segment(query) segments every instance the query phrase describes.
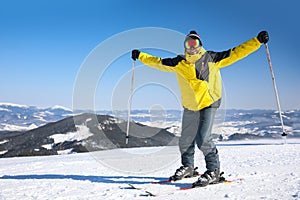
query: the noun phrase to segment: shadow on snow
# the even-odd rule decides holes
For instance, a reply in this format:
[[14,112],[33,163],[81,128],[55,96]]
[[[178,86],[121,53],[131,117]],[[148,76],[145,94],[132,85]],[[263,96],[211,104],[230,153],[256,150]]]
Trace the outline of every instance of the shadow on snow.
[[[0,180],[54,180],[61,180],[66,179],[78,181],[89,181],[95,183],[117,184],[131,184],[135,185],[146,184],[151,184],[157,182],[162,182],[163,185],[172,185],[181,188],[185,188],[191,185],[191,183],[185,183],[167,182],[163,182],[169,179],[166,177],[153,177],[131,176],[97,176],[75,175],[71,175],[49,174],[42,174],[40,175],[5,175],[1,177],[0,176]],[[126,190],[126,187],[122,188]]]

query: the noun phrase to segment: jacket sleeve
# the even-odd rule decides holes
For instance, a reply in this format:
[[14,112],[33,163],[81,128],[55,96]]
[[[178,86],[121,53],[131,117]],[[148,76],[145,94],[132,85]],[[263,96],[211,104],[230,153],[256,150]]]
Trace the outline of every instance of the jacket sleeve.
[[220,52],[211,52],[211,55],[217,67],[220,68],[225,67],[232,64],[237,61],[246,57],[247,56],[260,48],[261,44],[256,37],[255,37],[242,44],[238,46],[233,48],[226,51]]
[[162,59],[143,52],[140,52],[138,59],[144,64],[156,69],[166,72],[174,72],[177,65],[179,61],[177,60],[179,59],[178,57],[174,58],[170,58]]

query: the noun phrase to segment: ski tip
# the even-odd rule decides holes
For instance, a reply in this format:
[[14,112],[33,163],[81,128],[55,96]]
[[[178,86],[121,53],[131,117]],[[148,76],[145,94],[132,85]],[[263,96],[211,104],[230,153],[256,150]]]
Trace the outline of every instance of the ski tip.
[[172,181],[168,179],[169,180],[156,181],[150,183],[152,184],[158,184],[169,183]]
[[192,186],[190,187],[185,187],[179,189],[181,190],[189,190],[195,188]]
[[224,181],[225,185],[226,183],[229,184],[234,182],[243,181],[246,179],[242,178],[236,178],[238,179],[228,180]]
[[149,191],[145,191],[146,195],[147,193],[148,195],[153,197],[158,196]]

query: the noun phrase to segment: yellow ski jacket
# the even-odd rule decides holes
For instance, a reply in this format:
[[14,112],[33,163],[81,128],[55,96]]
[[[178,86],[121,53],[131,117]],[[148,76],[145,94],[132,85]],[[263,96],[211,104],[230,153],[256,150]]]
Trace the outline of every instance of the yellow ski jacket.
[[175,72],[179,85],[182,97],[182,103],[183,107],[193,111],[198,111],[207,107],[214,107],[218,108],[220,106],[222,93],[222,84],[221,80],[220,69],[229,65],[245,57],[260,48],[261,44],[256,37],[234,48],[221,52],[206,51],[203,47],[201,49],[197,59],[191,62],[190,59],[183,55],[179,55],[174,58],[161,58],[153,56],[143,52],[140,52],[138,59],[143,63],[151,67],[167,72]]

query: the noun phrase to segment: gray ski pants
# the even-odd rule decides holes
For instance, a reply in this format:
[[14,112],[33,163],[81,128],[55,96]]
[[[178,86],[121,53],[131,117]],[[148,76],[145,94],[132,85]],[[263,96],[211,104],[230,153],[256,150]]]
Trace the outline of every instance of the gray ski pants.
[[197,112],[186,109],[184,111],[182,121],[182,129],[181,136],[179,140],[179,146],[181,154],[181,159],[182,165],[187,166],[194,167],[194,162],[195,144],[197,144],[198,148],[202,151],[205,157],[206,166],[207,170],[213,170],[220,167],[218,152],[216,146],[212,140],[211,133],[215,115],[217,108],[205,108]]

